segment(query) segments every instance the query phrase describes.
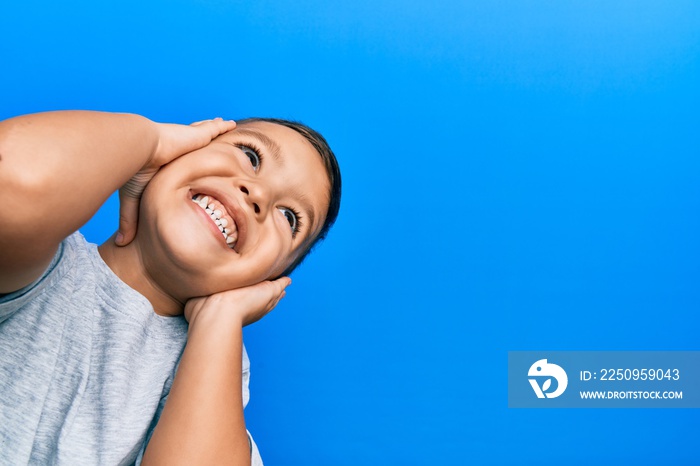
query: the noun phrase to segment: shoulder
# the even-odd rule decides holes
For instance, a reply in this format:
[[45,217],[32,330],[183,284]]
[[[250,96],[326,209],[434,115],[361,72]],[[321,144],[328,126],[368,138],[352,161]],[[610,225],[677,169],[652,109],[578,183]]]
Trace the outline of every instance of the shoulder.
[[65,299],[71,300],[75,299],[76,287],[84,288],[85,283],[95,279],[95,272],[94,256],[96,246],[89,244],[80,232],[75,232],[60,243],[56,252],[48,265],[33,282],[13,292],[0,296],[0,321],[4,320],[13,312],[31,302],[38,300],[44,305],[56,299],[60,300],[62,295]]

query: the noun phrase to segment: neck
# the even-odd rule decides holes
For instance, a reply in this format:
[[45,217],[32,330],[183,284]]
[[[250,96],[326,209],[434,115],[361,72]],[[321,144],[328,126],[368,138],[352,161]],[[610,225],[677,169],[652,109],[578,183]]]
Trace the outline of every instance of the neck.
[[157,314],[163,316],[175,316],[183,314],[184,304],[166,292],[149,273],[142,259],[136,239],[126,246],[119,247],[114,244],[114,235],[97,248],[101,257],[113,272],[125,283],[148,299]]

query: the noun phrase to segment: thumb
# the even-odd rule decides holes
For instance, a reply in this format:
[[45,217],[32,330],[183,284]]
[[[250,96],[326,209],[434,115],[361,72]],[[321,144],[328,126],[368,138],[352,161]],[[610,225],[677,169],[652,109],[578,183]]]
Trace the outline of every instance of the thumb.
[[119,226],[115,240],[115,244],[118,246],[125,246],[132,242],[136,234],[136,230],[138,221],[140,199],[127,195],[123,190],[119,192],[120,207]]

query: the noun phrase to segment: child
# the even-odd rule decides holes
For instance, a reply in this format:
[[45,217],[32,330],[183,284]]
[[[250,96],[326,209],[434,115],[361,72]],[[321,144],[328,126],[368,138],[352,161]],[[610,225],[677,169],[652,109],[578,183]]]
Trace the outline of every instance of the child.
[[[0,401],[0,464],[262,464],[255,445],[246,432],[242,408],[247,402],[248,361],[242,343],[241,327],[262,318],[285,294],[289,274],[336,220],[340,198],[340,176],[335,158],[321,135],[301,125],[280,120],[245,120],[238,125],[219,119],[184,125],[157,124],[137,115],[90,112],[54,112],[20,117],[0,122]],[[120,188],[121,213],[119,234],[98,248],[87,243],[76,230],[90,218],[111,193]]]

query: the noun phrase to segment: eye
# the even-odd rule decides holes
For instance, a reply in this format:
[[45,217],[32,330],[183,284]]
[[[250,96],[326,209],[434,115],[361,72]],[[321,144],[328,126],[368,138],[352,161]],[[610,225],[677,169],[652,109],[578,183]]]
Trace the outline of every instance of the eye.
[[287,220],[289,224],[293,236],[295,236],[299,231],[301,225],[298,213],[293,210],[294,209],[280,207],[279,209],[283,214]]
[[248,157],[253,168],[256,172],[259,168],[261,163],[262,158],[259,151],[256,148],[244,145],[238,145],[238,148]]

